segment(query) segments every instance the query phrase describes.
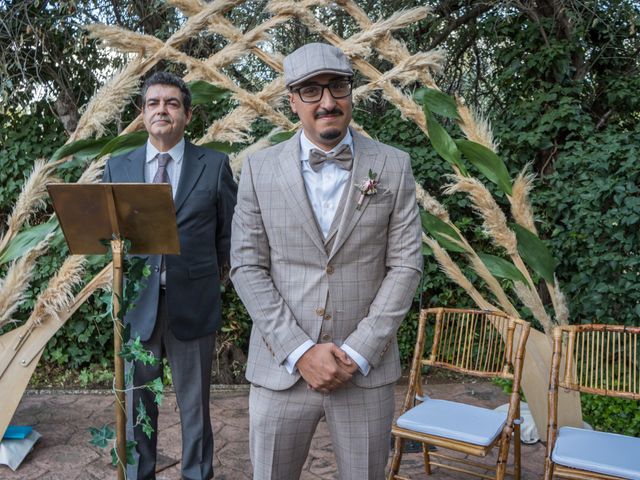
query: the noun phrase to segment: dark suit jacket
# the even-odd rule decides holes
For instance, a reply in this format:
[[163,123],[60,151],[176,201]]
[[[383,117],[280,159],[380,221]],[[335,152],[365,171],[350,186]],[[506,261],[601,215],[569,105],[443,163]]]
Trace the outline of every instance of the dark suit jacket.
[[[166,255],[166,290],[170,329],[178,339],[188,340],[211,334],[221,325],[220,290],[220,268],[229,263],[231,221],[236,200],[237,187],[232,175],[227,156],[219,152],[196,146],[186,141],[185,150],[177,193],[174,200],[181,255]],[[151,270],[147,285],[138,298],[135,306],[126,316],[126,321],[131,324],[132,337],[139,335],[143,341],[149,340],[156,322],[159,294],[161,255],[149,255],[148,260]],[[122,183],[143,183],[146,145],[129,153],[111,158],[106,165],[103,177],[103,182]]]

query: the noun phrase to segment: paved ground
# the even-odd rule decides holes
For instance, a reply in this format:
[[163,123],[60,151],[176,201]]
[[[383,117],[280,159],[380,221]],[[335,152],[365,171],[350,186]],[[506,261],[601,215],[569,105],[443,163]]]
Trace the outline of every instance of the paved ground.
[[[90,446],[88,427],[113,423],[114,401],[112,396],[107,394],[73,394],[62,392],[36,393],[30,392],[23,398],[12,424],[32,425],[42,436],[31,453],[15,473],[4,465],[0,465],[0,479],[67,480],[79,479],[88,480],[117,478],[110,464],[109,452]],[[238,480],[251,478],[251,467],[248,450],[248,389],[243,388],[232,390],[215,389],[212,400],[215,446],[216,451],[214,468],[216,479]],[[161,408],[159,441],[160,461],[158,479],[180,479],[180,432],[175,396],[168,393]],[[495,407],[507,401],[507,397],[496,387],[488,382],[429,385],[425,391],[434,398],[455,399],[471,399],[480,406]],[[305,480],[330,479],[336,478],[336,468],[329,433],[322,421],[312,443],[310,454],[301,478]],[[522,455],[523,467],[523,480],[541,479],[543,469],[544,447],[538,443],[534,445],[523,445]],[[405,454],[400,473],[415,479],[425,478],[420,453]],[[447,480],[472,477],[436,469],[430,477],[436,480]],[[396,389],[397,405],[402,403],[404,387],[399,385]]]

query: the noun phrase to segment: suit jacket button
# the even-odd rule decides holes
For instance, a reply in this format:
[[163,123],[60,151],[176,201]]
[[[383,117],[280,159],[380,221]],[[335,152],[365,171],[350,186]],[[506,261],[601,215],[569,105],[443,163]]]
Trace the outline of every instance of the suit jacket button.
[[325,309],[320,307],[316,309],[316,314],[319,316],[323,316],[325,313]]
[[323,318],[328,321],[332,319],[332,316],[329,314],[325,314]]
[[335,267],[331,265],[330,265],[326,267],[326,273],[330,275],[334,273],[335,269]]
[[331,335],[325,333],[321,336],[321,340],[327,342],[331,341]]

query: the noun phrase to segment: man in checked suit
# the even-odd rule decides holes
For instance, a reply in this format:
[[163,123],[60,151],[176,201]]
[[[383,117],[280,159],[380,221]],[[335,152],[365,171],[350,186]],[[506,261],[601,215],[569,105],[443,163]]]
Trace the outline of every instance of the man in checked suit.
[[296,50],[284,59],[285,84],[289,89],[290,106],[301,120],[303,129],[287,141],[248,157],[243,167],[232,229],[231,278],[253,320],[246,376],[250,382],[250,451],[255,479],[299,479],[316,425],[324,417],[331,433],[340,479],[376,480],[384,478],[394,406],[394,383],[401,373],[395,332],[410,306],[422,272],[421,231],[409,155],[348,129],[352,112],[351,90],[353,70],[343,51],[326,44],[313,43]]
[[[209,407],[210,379],[216,330],[221,322],[220,288],[220,271],[228,264],[231,223],[237,188],[232,176],[227,156],[213,150],[197,147],[184,138],[184,131],[191,118],[191,94],[181,78],[166,72],[158,72],[148,79],[143,88],[143,120],[149,135],[146,145],[130,153],[110,159],[105,169],[103,182],[171,183],[173,192],[181,255],[149,255],[148,260],[151,274],[133,309],[127,313],[125,320],[130,324],[132,338],[140,336],[143,346],[154,353],[159,362],[154,366],[135,363],[133,379],[134,387],[140,387],[162,375],[162,357],[168,358],[180,413],[182,433],[182,478],[192,480],[213,478],[213,439]],[[137,465],[128,467],[128,479],[155,479],[158,410],[152,393],[143,387],[127,392],[128,416],[128,438],[137,442]],[[155,431],[149,439],[139,426],[134,427],[137,406],[142,399]]]

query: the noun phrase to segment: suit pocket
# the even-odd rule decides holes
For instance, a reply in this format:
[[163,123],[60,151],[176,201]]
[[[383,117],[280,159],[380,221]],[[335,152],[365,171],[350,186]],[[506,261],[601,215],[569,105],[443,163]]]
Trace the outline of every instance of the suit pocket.
[[189,278],[194,279],[203,277],[218,274],[218,268],[217,263],[213,262],[209,262],[189,267],[188,270]]

